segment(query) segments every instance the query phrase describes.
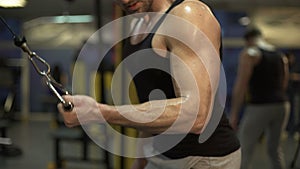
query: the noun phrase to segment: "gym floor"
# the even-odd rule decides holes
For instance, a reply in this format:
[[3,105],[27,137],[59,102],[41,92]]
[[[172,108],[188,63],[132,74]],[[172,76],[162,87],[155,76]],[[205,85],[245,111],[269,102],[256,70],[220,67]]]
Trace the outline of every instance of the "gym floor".
[[[51,137],[51,130],[53,130],[51,126],[51,121],[47,120],[42,120],[36,119],[25,122],[20,122],[16,123],[9,129],[7,134],[13,140],[13,145],[19,147],[22,151],[22,155],[11,157],[0,155],[0,169],[55,169],[54,156],[54,141]],[[269,169],[269,162],[266,155],[265,146],[265,142],[263,138],[257,145],[254,156],[253,163],[255,169]],[[285,155],[286,162],[289,169],[298,144],[299,135],[294,137],[282,137],[283,148]],[[99,162],[95,162],[67,161],[64,165],[64,169],[104,169],[105,165]],[[63,144],[63,154],[68,155],[80,154],[80,146],[75,142],[73,143]],[[91,144],[90,149],[90,156],[94,158],[101,158],[101,148]],[[299,156],[295,168],[300,169],[300,154]]]

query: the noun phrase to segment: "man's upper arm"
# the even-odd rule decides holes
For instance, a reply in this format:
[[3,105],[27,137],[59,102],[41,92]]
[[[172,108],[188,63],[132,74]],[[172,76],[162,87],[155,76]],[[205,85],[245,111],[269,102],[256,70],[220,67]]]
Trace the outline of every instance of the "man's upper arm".
[[252,56],[248,54],[248,51],[244,51],[240,56],[238,66],[237,78],[236,83],[239,87],[239,88],[246,89],[248,86],[249,81],[253,72],[252,72],[255,65],[256,60],[257,60],[256,56]]
[[[218,23],[208,8],[204,5],[195,1],[188,1],[177,7],[170,14],[174,15],[177,17],[166,18],[163,26],[165,30],[170,36],[165,36],[165,40],[166,48],[174,55],[171,55],[171,68],[172,74],[177,84],[180,96],[189,98],[186,104],[188,105],[189,109],[182,111],[190,113],[197,113],[197,119],[195,124],[199,124],[198,133],[202,132],[209,120],[213,107],[215,94],[218,89],[221,64],[219,55],[220,41],[220,28]],[[184,25],[182,27],[177,25]]]

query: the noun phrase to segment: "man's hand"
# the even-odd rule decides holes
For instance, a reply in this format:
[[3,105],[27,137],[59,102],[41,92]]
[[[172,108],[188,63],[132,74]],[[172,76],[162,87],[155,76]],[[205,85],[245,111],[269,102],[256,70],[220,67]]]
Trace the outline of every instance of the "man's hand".
[[70,95],[66,95],[62,97],[68,102],[69,101],[73,103],[74,107],[72,111],[65,111],[62,104],[60,102],[57,106],[59,111],[62,115],[64,119],[65,125],[68,127],[73,127],[77,126],[81,124],[85,124],[93,122],[101,123],[104,121],[102,115],[100,111],[100,106],[96,101],[96,100],[91,97],[83,95],[76,95],[72,96]]
[[132,169],[144,169],[147,164],[147,160],[144,158],[139,158],[135,159],[131,168]]

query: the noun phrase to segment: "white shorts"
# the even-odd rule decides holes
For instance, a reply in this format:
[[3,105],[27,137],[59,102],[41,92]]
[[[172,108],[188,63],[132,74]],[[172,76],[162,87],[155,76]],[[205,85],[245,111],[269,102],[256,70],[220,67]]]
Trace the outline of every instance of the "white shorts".
[[185,158],[179,159],[170,159],[164,156],[160,155],[152,157],[147,158],[148,163],[145,169],[240,169],[241,159],[241,149],[238,149],[238,150],[228,155],[221,157],[212,157],[194,156],[190,156]]

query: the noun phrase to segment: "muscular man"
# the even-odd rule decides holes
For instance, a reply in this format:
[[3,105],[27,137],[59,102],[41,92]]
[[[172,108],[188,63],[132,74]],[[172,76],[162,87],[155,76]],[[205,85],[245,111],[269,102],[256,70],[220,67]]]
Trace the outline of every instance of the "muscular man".
[[234,129],[237,129],[238,123],[238,114],[245,100],[246,94],[249,91],[247,103],[242,119],[239,130],[242,152],[242,169],[248,169],[256,143],[262,134],[265,132],[267,139],[267,151],[271,160],[271,169],[280,169],[285,168],[284,159],[280,147],[280,136],[289,112],[289,104],[287,101],[286,90],[288,83],[288,66],[287,58],[277,51],[274,46],[266,42],[262,36],[262,33],[257,29],[250,29],[245,35],[246,46],[240,56],[237,76],[234,88],[230,116],[230,121]]
[[[87,96],[64,96],[65,100],[74,102],[74,109],[70,112],[65,112],[59,103],[58,108],[64,118],[66,125],[70,127],[84,123],[97,122],[101,123],[105,122],[118,125],[135,128],[141,132],[141,136],[150,136],[163,135],[154,139],[153,144],[154,150],[162,153],[152,157],[136,159],[132,169],[154,169],[159,168],[186,169],[191,168],[196,169],[201,168],[238,169],[240,165],[240,154],[239,143],[223,112],[220,119],[217,123],[213,133],[200,144],[199,138],[208,125],[208,120],[212,117],[215,94],[218,87],[220,69],[221,27],[207,5],[197,0],[115,0],[127,14],[137,14],[138,21],[131,31],[133,35],[125,40],[123,57],[132,59],[129,63],[125,64],[132,75],[141,104],[133,105],[113,106],[97,103],[94,99]],[[165,145],[167,147],[168,139],[171,143],[173,136],[184,135],[181,141],[169,150],[163,151]],[[139,70],[148,64],[150,68],[136,74],[135,67]],[[159,13],[163,15],[153,15],[153,12]],[[166,36],[167,32],[174,36]],[[176,22],[181,19],[185,22]],[[211,49],[206,48],[211,45]],[[143,33],[148,31],[152,33]]]

